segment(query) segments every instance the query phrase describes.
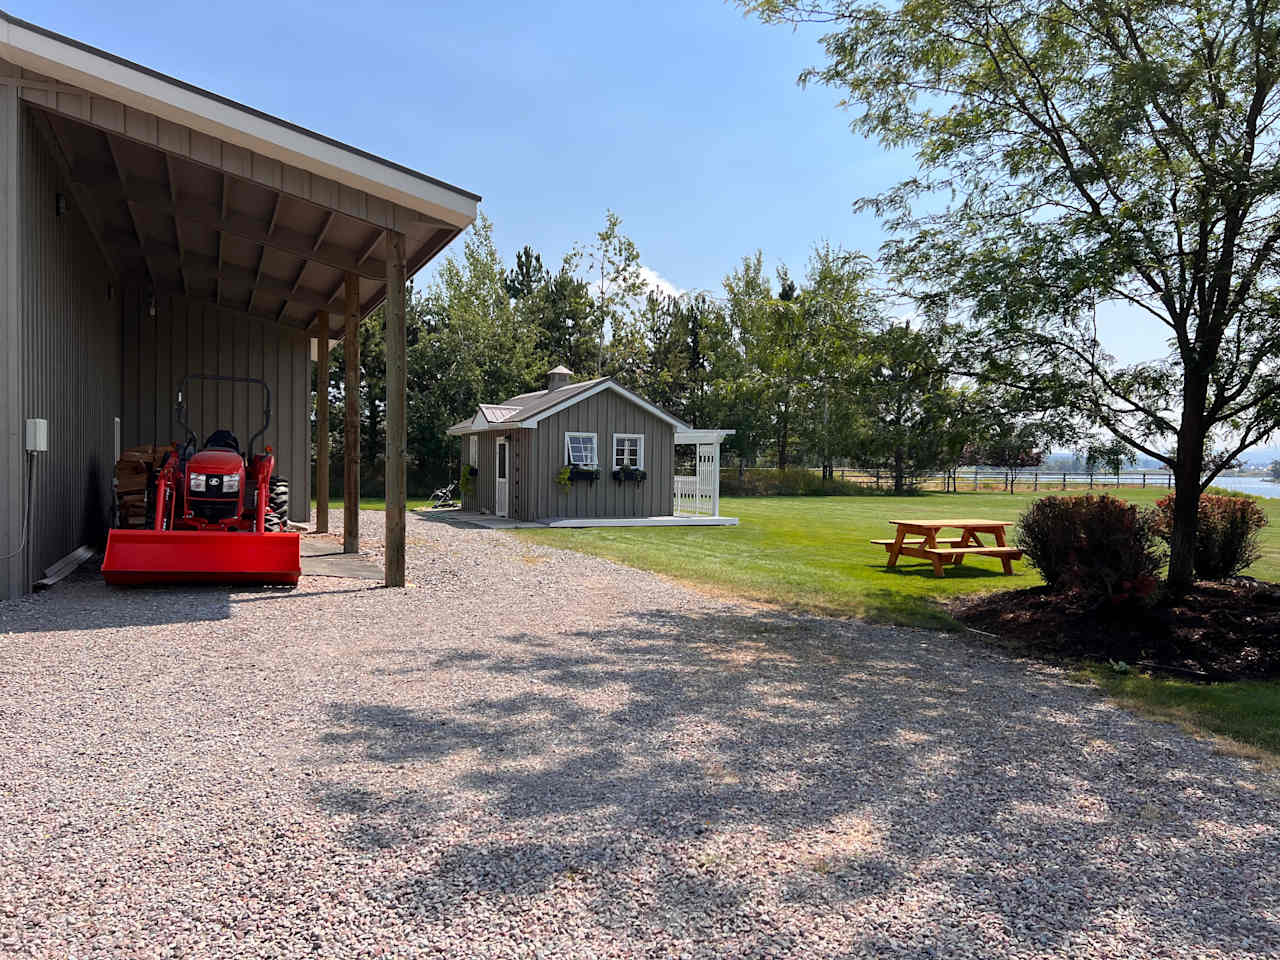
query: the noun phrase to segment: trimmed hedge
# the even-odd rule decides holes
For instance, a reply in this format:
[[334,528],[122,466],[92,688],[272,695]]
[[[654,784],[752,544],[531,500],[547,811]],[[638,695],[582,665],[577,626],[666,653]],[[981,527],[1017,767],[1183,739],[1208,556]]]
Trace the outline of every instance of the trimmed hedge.
[[[722,470],[720,486],[722,496],[849,496],[892,495],[891,488],[878,489],[874,486],[833,479],[824,481],[820,473],[806,469],[779,470],[771,468],[753,468],[745,471],[740,481],[737,470]],[[913,495],[918,492],[909,488],[903,495]]]
[[1019,518],[1015,540],[1029,563],[1039,571],[1050,590],[1074,593],[1090,601],[1118,605],[1151,603],[1158,587],[1157,577],[1163,562],[1155,514],[1108,495],[1054,496],[1038,499]]
[[[1218,492],[1206,492],[1200,496],[1194,559],[1194,573],[1201,580],[1223,580],[1239,574],[1262,556],[1258,533],[1269,522],[1266,514],[1254,498],[1240,492],[1223,490]],[[1176,494],[1171,494],[1156,502],[1158,533],[1166,542],[1171,538]]]

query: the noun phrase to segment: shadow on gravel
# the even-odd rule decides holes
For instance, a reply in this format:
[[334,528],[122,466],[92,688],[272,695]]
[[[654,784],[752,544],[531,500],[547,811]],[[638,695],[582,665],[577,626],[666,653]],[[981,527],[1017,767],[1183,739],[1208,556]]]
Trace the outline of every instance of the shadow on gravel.
[[[649,922],[669,931],[700,923],[725,931],[740,921],[742,904],[761,901],[828,913],[872,902],[889,925],[889,903],[933,916],[937,953],[1000,940],[1034,952],[1072,952],[1082,933],[1110,935],[1133,923],[1185,951],[1236,951],[1245,936],[1259,946],[1280,943],[1273,911],[1280,897],[1273,859],[1280,835],[1276,814],[1207,759],[1208,750],[1102,704],[1095,693],[1048,672],[1030,670],[945,634],[889,631],[768,613],[649,613],[626,615],[615,630],[554,640],[518,634],[507,637],[501,659],[459,647],[416,650],[424,677],[446,666],[468,695],[414,709],[370,702],[333,704],[323,741],[335,757],[314,801],[348,822],[347,841],[363,850],[419,842],[450,821],[423,867],[404,880],[394,900],[409,916],[437,915],[478,899],[496,911],[531,892],[572,899],[581,888],[596,922],[642,937]],[[502,677],[493,688],[521,693],[485,698],[486,677]],[[869,926],[859,934],[865,948],[883,934]],[[1242,825],[1242,809],[1261,818]]]
[[[222,585],[168,585],[129,587],[111,587],[102,580],[100,570],[88,564],[49,590],[4,605],[0,618],[0,632],[18,634],[137,627],[224,620],[231,616],[232,589]],[[279,596],[275,589],[263,587],[264,595]],[[238,592],[255,591],[253,587],[240,587]]]

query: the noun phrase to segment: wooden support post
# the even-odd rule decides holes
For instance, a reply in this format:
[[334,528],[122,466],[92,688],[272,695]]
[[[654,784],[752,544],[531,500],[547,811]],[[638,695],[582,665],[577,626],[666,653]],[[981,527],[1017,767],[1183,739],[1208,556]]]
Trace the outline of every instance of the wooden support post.
[[318,533],[327,533],[329,529],[329,484],[330,460],[329,427],[329,387],[330,371],[329,338],[330,329],[328,312],[322,311],[316,316],[321,329],[317,342],[316,383],[316,479],[315,483],[317,510],[314,529]]
[[358,277],[349,271],[345,276],[344,363],[345,367],[344,406],[344,553],[359,553],[360,438],[360,359],[358,325],[359,317]]
[[405,242],[403,234],[390,230],[387,235],[387,285],[384,338],[386,362],[385,557],[385,584],[389,587],[404,587],[406,579],[406,455],[407,451],[406,402],[407,362],[405,302]]

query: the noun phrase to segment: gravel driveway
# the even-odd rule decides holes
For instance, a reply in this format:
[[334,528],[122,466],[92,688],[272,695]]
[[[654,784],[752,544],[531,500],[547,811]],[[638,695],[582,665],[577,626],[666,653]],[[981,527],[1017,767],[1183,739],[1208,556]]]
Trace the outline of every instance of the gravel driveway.
[[[411,589],[391,592],[365,582],[306,578],[295,592],[169,589],[109,590],[86,574],[43,596],[0,606],[0,953],[7,956],[88,957],[1274,957],[1280,950],[1280,809],[1274,777],[1166,726],[1137,719],[1051,669],[1009,661],[954,636],[787,615],[703,596],[643,572],[485,532],[414,518],[409,525]],[[374,552],[382,516],[362,516]]]

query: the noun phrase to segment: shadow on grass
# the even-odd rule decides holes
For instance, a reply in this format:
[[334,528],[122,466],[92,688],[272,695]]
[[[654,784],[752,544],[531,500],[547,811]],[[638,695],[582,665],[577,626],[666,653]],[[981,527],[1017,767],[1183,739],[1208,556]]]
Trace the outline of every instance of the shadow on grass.
[[[396,651],[396,673],[411,705],[359,700],[331,704],[319,749],[326,772],[313,801],[343,820],[348,844],[362,851],[418,842],[449,822],[418,867],[400,878],[392,900],[411,917],[513,911],[527,895],[566,897],[564,909],[583,909],[601,926],[657,943],[682,923],[749,927],[748,941],[767,943],[782,922],[757,910],[744,919],[739,906],[779,897],[798,909],[827,913],[881,903],[907,904],[901,924],[932,922],[935,951],[971,949],[994,931],[1032,952],[1071,951],[1080,936],[1118,936],[1130,919],[1188,952],[1235,951],[1243,935],[1260,944],[1280,944],[1273,908],[1280,900],[1280,882],[1272,866],[1280,814],[1244,824],[1240,787],[1200,747],[1170,750],[1145,722],[1100,706],[1096,695],[1051,673],[1025,670],[948,635],[818,622],[780,613],[651,611],[623,616],[613,630],[546,637],[518,632],[476,651],[463,642]],[[1170,889],[1171,880],[1216,908],[1193,912]],[[1205,822],[1239,827],[1228,844],[1204,835]],[[884,933],[867,926],[854,936],[863,949]],[[978,914],[995,926],[972,926]]]

